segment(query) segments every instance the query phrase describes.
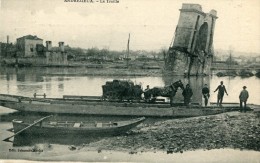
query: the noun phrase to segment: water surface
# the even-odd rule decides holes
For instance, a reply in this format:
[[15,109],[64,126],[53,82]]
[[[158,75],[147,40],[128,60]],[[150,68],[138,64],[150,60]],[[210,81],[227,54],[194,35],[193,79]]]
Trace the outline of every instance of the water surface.
[[[0,70],[0,93],[26,96],[33,97],[33,93],[41,94],[46,93],[48,97],[62,97],[63,95],[102,96],[102,87],[106,82],[115,79],[119,79],[130,80],[137,84],[141,84],[145,88],[148,84],[150,87],[167,85],[180,79],[185,85],[189,83],[194,93],[191,101],[201,103],[202,99],[201,90],[204,84],[208,84],[210,88],[211,94],[210,102],[216,102],[217,93],[212,93],[219,84],[223,80],[229,95],[224,97],[224,102],[238,102],[239,93],[242,89],[242,86],[247,85],[250,97],[247,103],[260,104],[260,87],[259,89],[260,80],[255,77],[246,78],[234,77],[236,78],[225,77],[219,78],[215,76],[205,77],[197,77],[186,78],[178,76],[146,77],[128,77],[124,76],[120,77],[112,77],[73,75],[79,72],[85,72],[88,70],[84,68],[73,69],[69,68],[26,68],[20,69],[9,68]],[[201,150],[193,151],[186,151],[182,154],[167,154],[163,152],[150,152],[131,154],[127,152],[109,151],[103,151],[100,153],[96,151],[87,151],[81,150],[71,151],[67,148],[71,145],[79,145],[100,140],[100,138],[87,138],[81,139],[67,138],[61,139],[57,138],[49,139],[27,139],[23,138],[13,143],[0,141],[0,159],[25,159],[47,161],[53,160],[58,161],[122,161],[128,161],[137,162],[141,161],[174,162],[206,162],[260,162],[260,157],[259,152],[251,151],[244,151],[228,149],[221,149],[206,151]],[[45,114],[37,113],[29,113],[17,112],[8,108],[0,107],[0,137],[3,139],[14,134],[6,130],[12,127],[11,121],[14,119],[35,120],[45,116]],[[54,115],[53,120],[64,120],[93,121],[100,121],[104,122],[130,119],[134,117],[107,116],[65,115]],[[26,153],[10,152],[9,149],[29,149],[36,145],[43,147],[45,152],[39,154],[35,153]],[[151,125],[156,122],[166,120],[163,118],[148,118],[144,123],[147,125]],[[182,102],[183,98],[181,94],[181,90],[179,90],[174,99],[175,102]],[[53,72],[64,75],[51,75]],[[48,144],[52,144],[51,148]]]
[[[115,79],[130,80],[137,84],[141,84],[144,90],[148,84],[151,88],[157,86],[161,87],[181,79],[184,85],[190,84],[194,94],[192,98],[192,102],[197,103],[202,103],[202,96],[201,91],[204,84],[208,84],[210,88],[210,95],[211,93],[210,102],[216,102],[217,94],[213,92],[217,87],[221,81],[223,81],[229,95],[224,97],[224,102],[239,102],[238,96],[244,85],[246,85],[250,95],[247,103],[260,104],[260,79],[254,76],[249,78],[233,77],[222,77],[220,78],[216,76],[198,77],[185,78],[180,76],[145,77],[125,76],[110,77],[75,75],[78,72],[89,71],[84,68],[62,68],[24,68],[22,69],[6,68],[0,71],[0,80],[1,86],[0,93],[5,94],[23,95],[24,96],[33,97],[33,93],[41,94],[46,93],[47,97],[61,97],[65,95],[98,96],[102,96],[102,87],[107,81],[111,81]],[[174,99],[177,102],[182,102],[183,99],[180,88]],[[64,74],[62,75],[51,75],[52,73],[59,74]]]

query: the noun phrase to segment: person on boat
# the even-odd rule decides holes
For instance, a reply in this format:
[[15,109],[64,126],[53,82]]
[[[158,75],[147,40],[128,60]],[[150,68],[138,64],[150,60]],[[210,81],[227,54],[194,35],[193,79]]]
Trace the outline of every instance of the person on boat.
[[223,96],[224,98],[224,94],[225,92],[228,97],[228,94],[224,85],[223,86],[223,81],[221,81],[219,86],[218,86],[214,92],[218,91],[217,102],[217,106],[222,106]]
[[147,92],[150,90],[149,85],[147,85],[146,89],[144,91],[144,97],[147,103],[151,98],[151,94]]
[[193,93],[192,89],[191,89],[189,84],[187,84],[185,89],[183,90],[182,94],[184,98],[184,104],[185,106],[189,106],[191,99],[191,98],[193,94]]
[[149,90],[150,89],[148,84],[145,90],[145,92]]
[[[242,111],[246,112],[246,107],[247,99],[249,98],[249,94],[247,90],[245,89],[248,87],[244,86],[243,85],[243,90],[241,91],[239,96],[240,102],[240,109],[241,113]],[[244,106],[243,108],[243,104],[244,102]]]
[[207,84],[206,83],[202,89],[202,93],[204,100],[205,104],[205,108],[207,106],[209,97],[210,97],[210,92]]

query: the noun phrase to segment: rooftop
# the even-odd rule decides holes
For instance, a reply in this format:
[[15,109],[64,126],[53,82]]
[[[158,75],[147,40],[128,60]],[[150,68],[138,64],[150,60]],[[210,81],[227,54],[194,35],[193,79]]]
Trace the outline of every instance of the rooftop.
[[37,40],[44,40],[40,38],[39,39],[36,35],[32,36],[34,35],[28,35],[24,36],[16,39],[24,39]]

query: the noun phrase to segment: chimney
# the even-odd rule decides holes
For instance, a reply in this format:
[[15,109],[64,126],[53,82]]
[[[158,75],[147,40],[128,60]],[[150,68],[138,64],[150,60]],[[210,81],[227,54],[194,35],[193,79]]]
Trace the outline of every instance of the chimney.
[[7,44],[9,44],[9,35],[7,35]]
[[64,42],[60,42],[58,43],[59,45],[60,51],[63,52],[64,52]]
[[47,51],[51,51],[52,49],[52,42],[50,41],[46,41],[46,45]]

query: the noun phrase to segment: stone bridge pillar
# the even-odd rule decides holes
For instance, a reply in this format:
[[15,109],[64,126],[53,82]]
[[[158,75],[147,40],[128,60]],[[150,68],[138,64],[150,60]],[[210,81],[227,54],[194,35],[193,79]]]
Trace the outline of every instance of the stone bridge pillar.
[[209,74],[211,64],[213,55],[213,41],[215,22],[217,18],[217,12],[214,10],[212,10],[208,13],[204,13],[202,10],[201,5],[197,4],[183,4],[180,10],[180,15],[177,27],[176,28],[174,41],[166,55],[165,60],[165,68],[172,71],[177,75],[184,75],[182,74],[191,75],[202,75]]

